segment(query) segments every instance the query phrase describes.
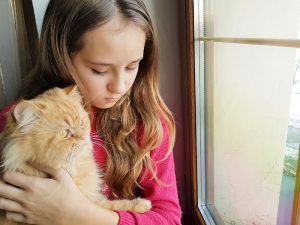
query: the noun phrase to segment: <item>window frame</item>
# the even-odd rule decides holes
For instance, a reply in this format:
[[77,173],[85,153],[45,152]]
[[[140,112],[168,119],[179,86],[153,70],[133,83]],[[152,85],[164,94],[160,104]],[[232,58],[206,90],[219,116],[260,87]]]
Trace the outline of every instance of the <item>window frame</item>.
[[[295,189],[293,201],[292,213],[291,224],[299,224],[300,218],[300,176],[299,178],[300,172],[300,167],[299,158],[298,156],[297,170],[296,174]],[[300,144],[299,146],[299,153],[300,151]]]
[[197,151],[196,128],[196,107],[195,103],[196,99],[195,93],[195,52],[194,23],[194,0],[186,0],[185,5],[186,3],[186,27],[187,31],[186,42],[187,72],[186,82],[187,84],[187,121],[188,125],[187,136],[187,145],[189,150],[187,153],[187,161],[186,165],[188,165],[187,172],[186,183],[187,191],[186,195],[187,203],[187,212],[183,217],[183,224],[189,225],[192,224],[197,224],[206,225],[205,221],[199,209],[198,204],[198,190],[197,167]]

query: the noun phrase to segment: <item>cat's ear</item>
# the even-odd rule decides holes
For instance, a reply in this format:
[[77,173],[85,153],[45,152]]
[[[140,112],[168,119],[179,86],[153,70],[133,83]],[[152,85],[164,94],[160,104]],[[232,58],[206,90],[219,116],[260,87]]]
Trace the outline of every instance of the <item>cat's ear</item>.
[[68,96],[73,98],[74,99],[75,99],[82,104],[83,104],[83,99],[81,94],[77,85],[74,85],[67,87],[63,89]]
[[71,85],[73,86],[69,86],[65,88],[64,89],[65,93],[70,96],[79,97],[80,95],[80,93],[77,85]]
[[33,103],[29,101],[24,100],[22,101],[16,105],[13,111],[13,114],[16,120],[20,127],[22,127],[25,125],[31,124],[32,123],[37,119],[38,119],[41,112],[39,108]]

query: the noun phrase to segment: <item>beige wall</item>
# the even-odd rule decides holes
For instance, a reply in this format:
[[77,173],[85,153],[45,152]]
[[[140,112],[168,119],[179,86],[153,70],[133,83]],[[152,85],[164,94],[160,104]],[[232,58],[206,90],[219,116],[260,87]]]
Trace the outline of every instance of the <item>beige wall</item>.
[[9,0],[0,0],[0,19],[1,23],[0,30],[0,108],[14,100],[17,95],[17,90],[19,86],[20,82],[20,72],[19,57],[17,45],[17,34],[15,28],[15,20],[13,12],[12,5]]
[[160,75],[160,89],[163,98],[175,117],[177,128],[177,132],[176,141],[174,149],[175,164],[177,177],[177,183],[182,210],[185,212],[185,198],[186,194],[185,183],[186,169],[184,152],[188,150],[184,142],[184,129],[186,129],[186,123],[183,117],[184,113],[184,105],[183,101],[184,97],[183,84],[186,75],[185,40],[185,20],[184,16],[185,12],[185,5],[184,1],[176,0],[145,0],[146,3],[151,13],[158,30],[160,45],[160,59],[159,61],[160,65],[159,69]]

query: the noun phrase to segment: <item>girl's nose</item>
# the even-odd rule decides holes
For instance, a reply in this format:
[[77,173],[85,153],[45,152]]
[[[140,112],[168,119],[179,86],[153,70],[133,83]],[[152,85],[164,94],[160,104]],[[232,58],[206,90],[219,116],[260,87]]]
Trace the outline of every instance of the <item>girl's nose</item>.
[[123,74],[119,74],[115,76],[114,76],[110,82],[109,81],[108,87],[109,91],[113,93],[120,94],[124,93],[126,91],[126,87],[124,77],[123,79],[124,75]]

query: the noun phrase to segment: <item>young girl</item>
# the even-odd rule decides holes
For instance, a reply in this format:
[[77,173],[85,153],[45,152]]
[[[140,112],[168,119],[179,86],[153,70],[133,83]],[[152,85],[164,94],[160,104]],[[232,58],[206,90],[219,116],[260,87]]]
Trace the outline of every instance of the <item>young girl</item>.
[[[172,150],[175,134],[174,120],[160,96],[158,89],[157,41],[151,20],[142,0],[50,0],[43,23],[40,40],[39,57],[32,72],[23,86],[21,98],[30,99],[53,87],[65,87],[73,84],[77,84],[93,117],[92,126],[105,146],[94,145],[94,154],[97,164],[105,170],[106,194],[111,198],[130,198],[140,196],[151,201],[153,209],[143,214],[126,211],[110,211],[95,205],[87,200],[80,192],[66,170],[52,171],[40,165],[32,165],[40,170],[49,174],[50,178],[31,177],[17,172],[6,172],[2,178],[4,182],[0,182],[0,209],[5,210],[7,218],[11,221],[43,225],[124,225],[128,224],[151,225],[161,225],[180,224],[181,212],[178,200]],[[12,106],[7,106],[0,114],[0,132],[5,124],[5,114]],[[54,192],[57,188],[61,188],[59,192]],[[52,198],[42,198],[49,195]]]

